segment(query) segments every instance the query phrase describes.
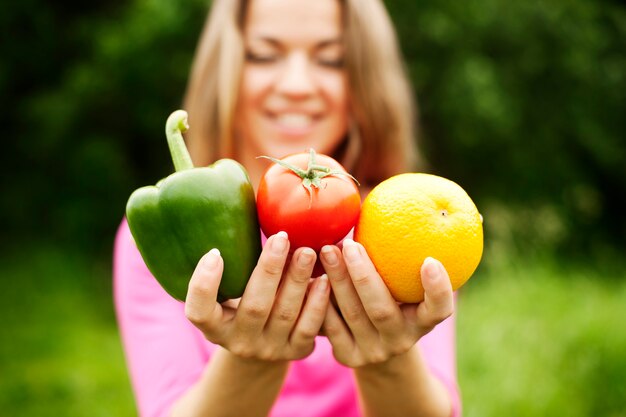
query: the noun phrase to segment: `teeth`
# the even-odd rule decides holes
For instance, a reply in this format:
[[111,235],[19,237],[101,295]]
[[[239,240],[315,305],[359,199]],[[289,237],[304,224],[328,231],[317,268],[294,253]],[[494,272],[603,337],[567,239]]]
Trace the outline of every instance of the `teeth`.
[[309,127],[312,123],[312,117],[304,114],[291,113],[287,114],[283,114],[277,117],[278,123],[288,128],[304,128]]

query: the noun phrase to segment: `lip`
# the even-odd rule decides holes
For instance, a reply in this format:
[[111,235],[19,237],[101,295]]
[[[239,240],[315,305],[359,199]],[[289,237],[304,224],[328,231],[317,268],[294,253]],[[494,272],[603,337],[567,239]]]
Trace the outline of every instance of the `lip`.
[[319,121],[322,117],[321,115],[298,111],[286,111],[282,112],[267,112],[266,116],[273,127],[280,135],[297,137],[306,136],[312,132]]

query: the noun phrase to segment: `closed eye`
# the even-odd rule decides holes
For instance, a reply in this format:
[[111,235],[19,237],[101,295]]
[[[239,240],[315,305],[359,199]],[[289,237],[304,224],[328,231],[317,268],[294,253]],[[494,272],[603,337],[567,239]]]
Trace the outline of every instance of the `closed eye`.
[[280,59],[280,56],[276,54],[255,54],[247,51],[245,57],[247,62],[260,64],[267,63],[272,63]]
[[319,59],[317,60],[318,64],[322,65],[323,66],[336,69],[340,69],[344,67],[345,63],[343,59],[341,58],[339,59],[332,59],[334,60],[326,59]]

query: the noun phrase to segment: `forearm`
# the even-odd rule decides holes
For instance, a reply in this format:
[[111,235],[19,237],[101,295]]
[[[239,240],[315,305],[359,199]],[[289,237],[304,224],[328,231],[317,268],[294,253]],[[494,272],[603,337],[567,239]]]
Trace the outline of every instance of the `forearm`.
[[214,417],[239,416],[267,416],[282,386],[288,367],[288,362],[266,362],[243,359],[236,356],[224,349],[218,349],[214,354],[200,380],[185,393],[174,405],[170,417],[202,417],[209,416]]
[[450,396],[443,384],[430,372],[423,360],[418,348],[415,346],[404,354],[397,356],[382,364],[370,365],[354,369],[360,400],[366,417],[425,416],[450,417],[452,408]]

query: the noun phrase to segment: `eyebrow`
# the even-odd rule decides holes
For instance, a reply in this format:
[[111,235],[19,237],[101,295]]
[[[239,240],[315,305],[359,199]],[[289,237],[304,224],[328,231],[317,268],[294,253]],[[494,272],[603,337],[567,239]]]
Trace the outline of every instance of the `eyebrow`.
[[[336,38],[331,38],[323,40],[317,43],[314,48],[317,49],[321,49],[329,46],[338,45],[343,45],[342,38],[338,37]],[[268,43],[278,48],[283,48],[283,43],[279,40],[270,36],[265,36],[261,35],[259,36],[253,36],[252,39],[255,40],[260,40]]]

